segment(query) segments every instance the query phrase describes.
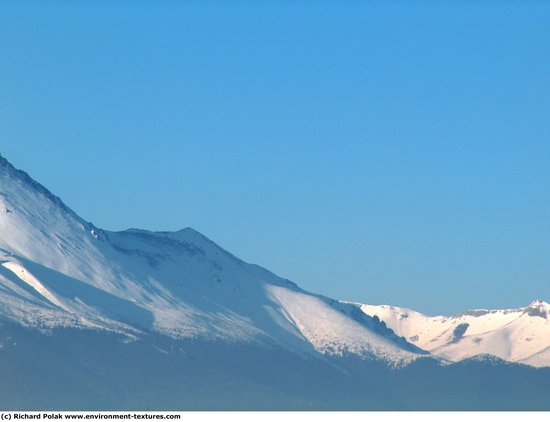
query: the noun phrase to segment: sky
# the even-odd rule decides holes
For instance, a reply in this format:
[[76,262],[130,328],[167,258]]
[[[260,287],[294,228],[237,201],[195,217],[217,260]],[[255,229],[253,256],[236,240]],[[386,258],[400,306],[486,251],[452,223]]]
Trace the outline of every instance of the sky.
[[84,1],[4,1],[0,2],[0,153],[63,199],[78,215],[104,229],[121,230],[132,227],[154,230],[176,230],[191,226],[245,261],[257,263],[311,291],[344,300],[409,307],[428,314],[450,314],[472,308],[511,308],[525,306],[535,299],[550,299],[550,2],[525,1]]

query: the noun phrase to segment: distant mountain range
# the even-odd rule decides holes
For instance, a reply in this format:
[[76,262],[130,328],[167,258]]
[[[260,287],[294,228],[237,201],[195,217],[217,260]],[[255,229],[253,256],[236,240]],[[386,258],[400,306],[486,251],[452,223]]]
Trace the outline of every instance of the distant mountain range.
[[437,357],[455,362],[475,355],[490,354],[511,362],[519,362],[539,367],[550,366],[550,304],[537,299],[525,308],[505,310],[477,310],[467,311],[451,317],[438,316],[430,317],[408,309],[391,306],[358,305],[365,314],[378,317],[397,334]]
[[550,409],[550,368],[534,368],[550,366],[550,305],[540,301],[515,311],[470,311],[453,317],[428,317],[403,308],[347,303],[311,293],[261,267],[245,263],[191,228],[169,233],[133,229],[121,232],[105,231],[82,219],[52,193],[0,156],[0,374],[0,408],[39,409],[480,409]]

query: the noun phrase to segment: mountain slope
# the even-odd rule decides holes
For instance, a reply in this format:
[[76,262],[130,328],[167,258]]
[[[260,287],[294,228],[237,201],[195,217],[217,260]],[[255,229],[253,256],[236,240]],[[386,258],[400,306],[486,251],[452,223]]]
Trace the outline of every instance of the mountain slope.
[[450,317],[439,316],[430,317],[408,309],[384,305],[380,306],[360,305],[361,310],[370,316],[377,316],[399,335],[403,336],[421,348],[429,351],[434,355],[447,360],[455,361],[481,354],[490,354],[512,362],[519,362],[535,366],[550,366],[550,304],[537,300],[524,308],[505,310],[472,310]]
[[376,319],[357,314],[353,306],[309,293],[263,269],[243,262],[191,228],[175,232],[153,232],[134,229],[121,232],[111,232],[99,229],[79,217],[60,200],[22,171],[16,170],[5,158],[0,159],[0,317],[16,323],[45,330],[62,327],[86,328],[126,334],[130,338],[140,338],[148,333],[155,332],[175,338],[197,338],[225,341],[277,345],[299,353],[331,355],[351,354],[379,359],[395,364],[410,362],[425,353],[388,330]]
[[[246,264],[191,228],[175,232],[154,232],[135,229],[119,232],[104,231],[81,219],[57,197],[0,156],[0,374],[0,405],[2,409],[110,410],[225,409],[293,409],[388,410],[421,409],[550,409],[550,369],[509,363],[495,358],[481,357],[449,365],[397,334],[376,316],[366,315],[360,306],[312,294],[256,265]],[[546,361],[550,353],[544,348],[528,358]],[[541,318],[540,311],[528,310],[529,318]]]

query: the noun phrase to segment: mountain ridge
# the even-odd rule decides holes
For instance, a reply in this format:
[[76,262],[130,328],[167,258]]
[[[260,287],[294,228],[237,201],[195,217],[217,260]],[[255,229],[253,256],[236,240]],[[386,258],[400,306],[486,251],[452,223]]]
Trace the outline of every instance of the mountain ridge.
[[[9,278],[3,270],[4,299],[2,305],[5,315],[17,321],[28,300],[33,317],[25,317],[26,323],[52,325],[59,321],[69,325],[119,330],[132,336],[141,331],[155,331],[174,337],[205,337],[237,341],[272,342],[294,349],[322,354],[347,354],[387,360],[397,364],[415,359],[426,353],[396,335],[376,319],[353,315],[353,309],[335,300],[311,293],[261,267],[244,262],[195,230],[188,228],[173,232],[133,229],[117,232],[100,229],[82,219],[47,189],[2,158],[1,191],[6,206],[11,212],[0,215],[0,249],[3,253],[2,267],[12,273]],[[35,292],[29,297],[29,288]]]
[[[0,216],[0,278],[4,284],[4,295],[15,294],[14,306],[5,297],[0,309],[9,317],[11,305],[15,321],[25,307],[24,301],[28,300],[36,318],[40,315],[44,319],[33,324],[51,326],[56,320],[71,325],[120,330],[132,336],[141,331],[156,330],[171,336],[202,336],[250,341],[281,336],[278,340],[292,348],[335,354],[349,353],[367,356],[379,354],[397,362],[407,362],[428,354],[447,360],[457,361],[474,355],[457,349],[471,332],[470,322],[457,322],[445,341],[425,337],[387,314],[380,315],[382,309],[396,310],[400,317],[413,310],[393,307],[376,307],[337,300],[307,292],[291,281],[281,278],[265,268],[244,262],[190,226],[177,231],[153,231],[134,228],[116,232],[100,229],[82,219],[60,199],[22,170],[18,170],[0,154],[0,204],[5,210]],[[435,317],[438,323],[497,314],[523,313],[546,320],[550,311],[550,304],[536,299],[529,306],[515,310],[469,310],[450,317]],[[493,348],[478,348],[480,354],[490,353],[501,358],[519,362],[530,362],[527,355]],[[550,365],[544,343],[530,352],[535,366]],[[101,300],[120,310],[106,309]],[[32,325],[35,317],[24,317],[26,323]],[[302,307],[308,308],[312,314],[303,313]],[[429,317],[416,313],[426,322]]]
[[[440,353],[430,353],[384,318],[366,313],[362,306],[311,293],[259,266],[242,261],[194,229],[187,228],[174,232],[131,229],[117,232],[100,229],[82,219],[52,193],[0,156],[0,373],[0,407],[6,410],[169,410],[414,410],[550,410],[549,368],[537,368],[482,353],[453,362]],[[522,316],[540,322],[547,303],[534,301]],[[458,324],[452,329],[457,345],[470,333]],[[550,363],[550,348],[539,350],[531,359]]]
[[452,316],[428,316],[407,308],[385,305],[376,305],[356,304],[362,311],[371,316],[377,316],[398,334],[403,336],[420,347],[443,359],[457,361],[479,355],[491,354],[504,360],[538,366],[550,366],[550,304],[538,298],[525,307],[498,310],[476,309],[461,312]]

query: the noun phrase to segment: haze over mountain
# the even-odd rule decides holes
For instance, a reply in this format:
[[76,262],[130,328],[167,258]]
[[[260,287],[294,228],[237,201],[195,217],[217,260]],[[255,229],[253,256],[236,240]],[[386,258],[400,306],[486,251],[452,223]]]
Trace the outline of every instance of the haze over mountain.
[[[437,333],[423,315],[410,319],[412,325],[397,324],[405,312],[380,314],[377,308],[340,301],[310,293],[260,267],[243,262],[191,228],[173,232],[155,232],[133,229],[120,232],[105,231],[82,219],[52,193],[0,156],[0,366],[7,375],[0,383],[1,407],[116,408],[471,408],[547,408],[548,402],[540,398],[550,391],[546,370],[508,364],[498,359],[483,357],[450,366],[445,360],[457,360],[474,355],[459,348],[464,344],[481,344],[480,353],[541,366],[549,365],[545,333],[548,329],[548,306],[542,302],[515,313],[500,311],[499,325],[490,325],[491,317],[465,315],[455,320],[437,320],[441,328]],[[518,383],[480,400],[476,392],[483,384],[465,391],[460,383],[442,393],[440,378],[478,382],[479,367],[491,374],[489,380],[513,376]],[[417,377],[417,370],[424,374],[425,390],[412,393],[408,387]],[[503,326],[513,323],[515,337],[504,335]],[[439,399],[434,402],[430,389],[439,392]],[[485,334],[489,328],[499,333]]]

